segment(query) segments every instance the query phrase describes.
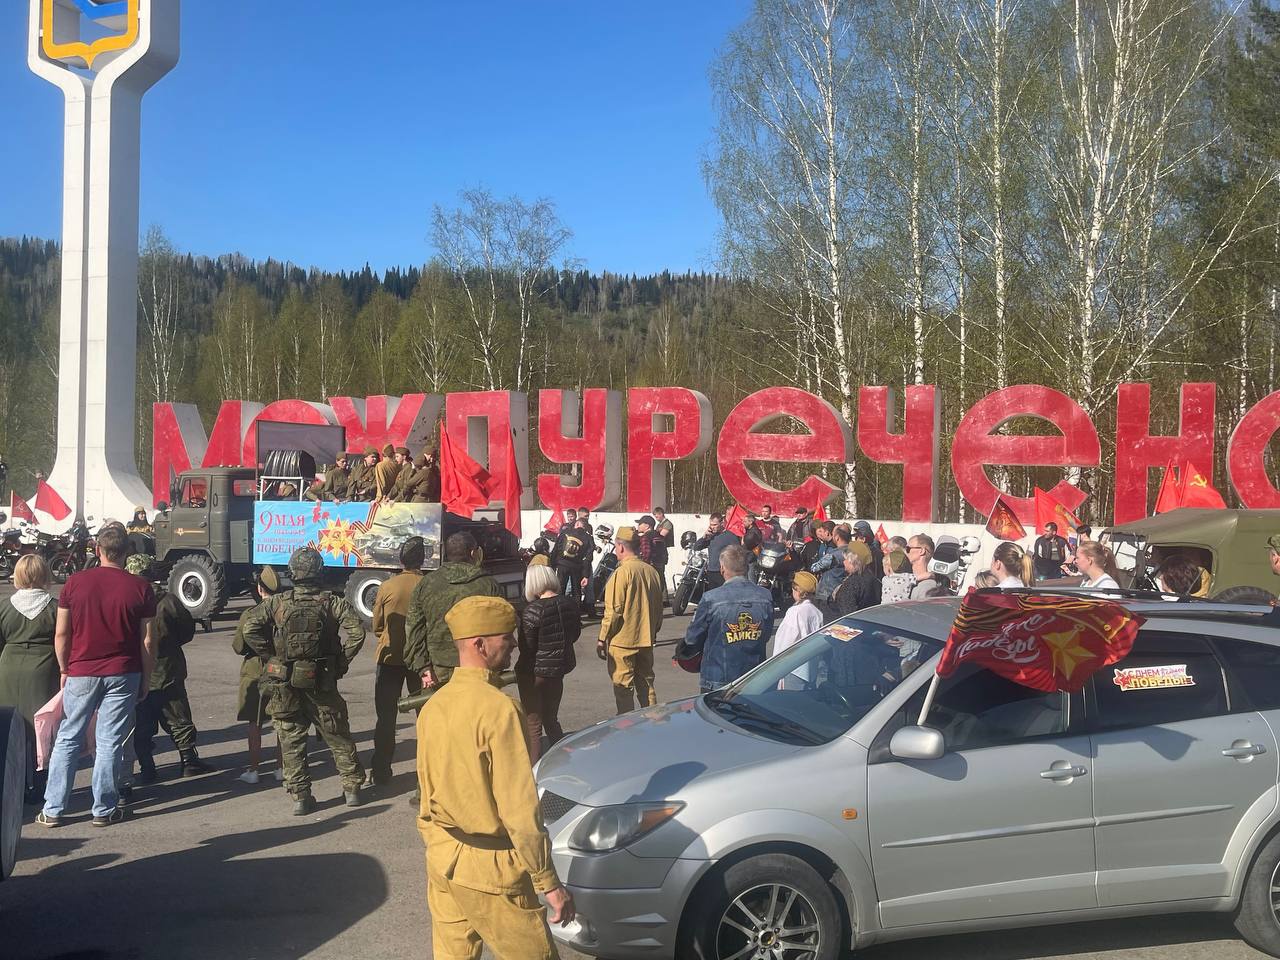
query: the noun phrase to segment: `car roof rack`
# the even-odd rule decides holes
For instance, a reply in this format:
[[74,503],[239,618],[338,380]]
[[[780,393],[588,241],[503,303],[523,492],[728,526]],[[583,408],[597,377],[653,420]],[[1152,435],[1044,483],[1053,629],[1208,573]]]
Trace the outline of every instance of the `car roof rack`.
[[1089,596],[1101,599],[1118,599],[1135,602],[1128,605],[1139,611],[1157,613],[1162,616],[1198,616],[1202,617],[1245,616],[1266,618],[1280,627],[1280,608],[1268,604],[1226,603],[1207,598],[1164,593],[1157,591],[1126,588],[1059,586],[1060,587],[981,588],[981,592],[995,592],[1028,595]]

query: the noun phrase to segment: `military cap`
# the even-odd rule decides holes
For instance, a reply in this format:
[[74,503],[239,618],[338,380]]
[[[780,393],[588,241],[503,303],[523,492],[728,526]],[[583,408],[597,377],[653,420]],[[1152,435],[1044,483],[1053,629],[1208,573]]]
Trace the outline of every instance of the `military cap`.
[[313,548],[305,547],[297,550],[291,555],[288,566],[291,578],[297,583],[319,580],[323,569],[323,559],[319,552]]
[[858,556],[864,566],[869,566],[872,561],[872,554],[870,549],[867,544],[861,541],[854,541],[849,545],[848,550]]
[[806,571],[799,571],[793,575],[793,586],[802,592],[808,594],[815,594],[817,590],[818,580],[814,574]]
[[637,535],[635,528],[631,526],[622,526],[617,529],[614,536],[615,541],[621,541],[630,545],[635,542]]
[[399,454],[407,458],[411,456],[409,448],[405,446],[399,446],[395,448],[395,453]]
[[904,573],[910,571],[910,564],[905,551],[900,548],[895,548],[889,552],[890,568],[894,573]]
[[1267,540],[1267,544],[1270,549],[1280,554],[1280,534],[1270,536]]
[[353,455],[348,452],[339,452],[336,456],[336,461],[346,460],[350,460]]
[[381,452],[383,456],[389,458],[393,456],[395,452],[395,449],[393,445],[388,443],[383,448]]
[[378,450],[371,445],[365,447],[363,452],[363,456],[378,456]]
[[445,616],[446,623],[455,641],[476,637],[505,635],[515,632],[517,622],[514,607],[503,598],[486,596],[469,596],[455,603]]
[[273,594],[279,592],[280,588],[280,582],[278,574],[272,567],[267,566],[262,568],[257,577],[257,581],[260,586],[269,593]]
[[144,553],[135,553],[127,558],[125,568],[129,573],[136,575],[145,576],[151,571],[153,563],[151,557]]
[[550,563],[549,557],[545,554],[538,553],[529,558],[528,566],[534,566],[540,565],[549,567]]

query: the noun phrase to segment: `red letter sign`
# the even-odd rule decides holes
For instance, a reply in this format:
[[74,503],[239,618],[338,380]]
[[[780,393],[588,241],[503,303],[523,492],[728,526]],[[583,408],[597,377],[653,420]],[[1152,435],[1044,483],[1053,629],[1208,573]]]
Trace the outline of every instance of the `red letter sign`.
[[[1038,385],[1018,385],[993,392],[971,407],[962,420],[955,434],[952,453],[952,471],[962,496],[981,514],[989,514],[998,496],[1003,498],[1026,526],[1035,524],[1034,499],[1013,497],[993,486],[985,470],[986,465],[1060,466],[1092,467],[1100,463],[1100,445],[1095,427],[1083,409],[1073,400],[1057,390]],[[1003,424],[1020,417],[1034,417],[1046,420],[1063,432],[1061,436],[1007,436],[993,434]],[[1070,510],[1075,511],[1086,498],[1085,494],[1072,484],[1061,481],[1048,492]]]
[[1148,516],[1148,472],[1150,468],[1162,468],[1171,462],[1178,466],[1189,460],[1207,473],[1207,478],[1211,483],[1215,437],[1215,385],[1211,383],[1185,383],[1181,386],[1179,432],[1173,436],[1153,436],[1149,433],[1151,386],[1146,383],[1125,383],[1119,385],[1117,399],[1116,455],[1114,523],[1121,524]]
[[[770,387],[751,394],[735,407],[722,426],[717,449],[720,474],[732,500],[755,512],[768,503],[779,513],[790,514],[800,507],[811,508],[834,497],[840,490],[819,477],[810,475],[799,486],[783,491],[768,484],[747,466],[747,461],[767,461],[789,463],[843,463],[847,461],[851,442],[850,428],[831,404],[812,394],[793,387]],[[810,432],[802,434],[762,433],[761,428],[782,417],[790,417],[801,422]]]
[[491,490],[506,490],[508,454],[514,436],[516,463],[523,488],[522,505],[532,507],[532,499],[528,483],[528,394],[502,391],[451,393],[447,395],[445,428],[454,442],[462,446],[470,456],[486,468],[493,480]]
[[[1269,478],[1266,467],[1266,452],[1272,438],[1280,427],[1280,390],[1263,398],[1248,411],[1233,431],[1228,445],[1228,472],[1233,485],[1244,507],[1251,509],[1280,508],[1280,492]],[[1208,470],[1203,464],[1196,464],[1202,470]]]
[[907,386],[903,434],[893,433],[893,410],[895,406],[893,392],[889,387],[862,387],[859,392],[857,436],[863,453],[874,462],[903,464],[902,521],[932,523],[936,508],[936,477],[938,460],[941,401],[936,386]]
[[332,397],[329,401],[339,423],[345,428],[347,450],[361,450],[368,445],[381,450],[386,444],[409,447],[412,455],[416,457],[426,445],[439,418],[443,400],[440,395],[409,394],[402,397],[370,396],[362,400],[349,397]]
[[571,478],[561,474],[545,473],[538,475],[537,486],[539,498],[546,507],[554,511],[570,508],[605,509],[614,506],[622,495],[622,396],[620,392],[601,389],[586,389],[580,418],[579,396],[576,391],[543,389],[539,394],[539,447],[551,463],[581,464],[581,480],[575,486],[565,482]]
[[[628,391],[628,443],[627,502],[629,511],[649,511],[654,505],[669,507],[665,471],[662,461],[686,459],[702,455],[710,446],[712,427],[712,411],[709,399],[700,392],[680,387],[633,388]],[[657,418],[667,416],[674,418],[673,430],[659,431]]]

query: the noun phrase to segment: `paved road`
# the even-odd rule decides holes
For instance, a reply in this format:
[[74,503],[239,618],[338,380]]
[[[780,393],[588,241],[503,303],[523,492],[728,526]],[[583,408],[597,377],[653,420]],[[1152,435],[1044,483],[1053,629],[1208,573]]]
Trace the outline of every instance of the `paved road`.
[[[231,618],[188,646],[189,688],[203,752],[221,771],[195,780],[168,779],[137,791],[133,820],[106,830],[89,826],[87,770],[81,772],[68,826],[51,831],[26,823],[15,876],[0,885],[0,956],[7,960],[133,960],[163,956],[194,960],[289,960],[293,958],[408,960],[430,956],[430,922],[425,906],[424,860],[406,797],[414,785],[409,723],[402,723],[392,794],[357,809],[344,808],[331,759],[318,745],[312,769],[320,809],[311,818],[292,818],[284,791],[269,777],[255,788],[234,779],[246,759],[242,725],[234,722],[239,659],[230,651]],[[888,945],[865,952],[866,960],[1022,960],[1026,958],[1160,958],[1164,960],[1241,960],[1263,956],[1244,946],[1224,919],[1188,916],[1091,924]],[[612,712],[612,694],[587,633],[582,643],[579,668],[567,681],[562,716],[567,729],[577,729]],[[362,758],[372,749],[372,660],[366,649],[343,684]],[[669,700],[694,693],[695,679],[658,657],[658,695]],[[672,620],[662,637],[672,641],[688,621]]]

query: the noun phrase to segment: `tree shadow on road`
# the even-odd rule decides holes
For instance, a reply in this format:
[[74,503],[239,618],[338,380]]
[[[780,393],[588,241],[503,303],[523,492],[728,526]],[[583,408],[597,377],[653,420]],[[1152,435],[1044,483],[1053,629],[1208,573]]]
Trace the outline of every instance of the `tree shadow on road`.
[[[336,812],[326,819],[214,837],[191,849],[121,862],[117,856],[60,859],[35,876],[15,876],[0,886],[0,914],[6,960],[49,960],[77,957],[111,960],[166,956],[195,960],[219,960],[231,956],[270,960],[303,957],[379,908],[387,900],[389,883],[377,859],[342,847],[341,832],[346,824],[387,809],[383,805]],[[24,839],[23,858],[67,855],[86,841],[56,837]],[[332,833],[327,854],[269,855],[273,849]]]

